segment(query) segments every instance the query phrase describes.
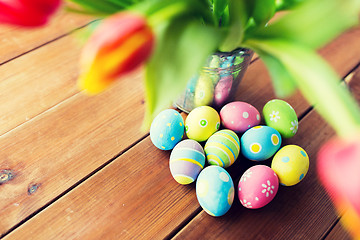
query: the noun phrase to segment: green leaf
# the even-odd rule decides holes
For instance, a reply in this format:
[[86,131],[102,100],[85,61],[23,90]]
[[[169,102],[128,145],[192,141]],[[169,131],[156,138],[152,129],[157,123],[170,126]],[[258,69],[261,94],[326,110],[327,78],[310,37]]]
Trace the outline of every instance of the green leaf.
[[271,39],[279,38],[300,43],[314,49],[318,48],[327,43],[348,28],[357,24],[359,19],[360,7],[360,0],[309,0],[306,1],[293,11],[291,11],[283,17],[268,26],[253,32],[249,32],[247,36],[248,38],[267,39]]
[[346,88],[339,84],[339,79],[337,75],[325,61],[312,50],[310,48],[298,45],[288,41],[276,40],[248,40],[246,44],[261,50],[278,59],[291,75],[302,93],[311,104],[315,104],[316,109],[331,126],[336,130],[339,135],[348,135],[360,128],[360,111],[358,105]]
[[145,73],[146,99],[147,109],[144,124],[146,128],[150,125],[152,119],[162,110],[169,107],[172,103],[184,90],[187,83],[193,75],[197,73],[205,62],[207,57],[215,51],[221,39],[217,29],[202,25],[199,21],[195,21],[187,16],[174,21],[161,29],[160,33],[157,34],[157,45],[155,51],[146,66]]
[[267,67],[268,70],[273,82],[275,92],[278,97],[283,98],[289,97],[292,93],[293,94],[296,89],[296,85],[293,78],[290,73],[282,63],[277,58],[258,49],[256,51]]
[[257,25],[261,25],[263,26],[274,16],[276,8],[275,0],[253,0],[252,2],[251,0],[252,6],[251,17],[253,18]]
[[276,11],[290,10],[291,9],[297,6],[303,2],[305,1],[303,0],[276,0]]
[[[84,11],[93,14],[112,14],[124,9],[130,6],[134,2],[131,0],[100,0],[102,1],[96,0],[67,0],[67,1],[76,3],[77,4],[84,8]],[[73,7],[71,9],[74,11]]]
[[224,12],[228,5],[228,0],[213,0],[213,10],[215,18],[216,23],[219,23],[224,13]]
[[219,50],[223,52],[229,52],[241,46],[244,36],[245,28],[251,14],[249,9],[249,3],[245,0],[229,0],[229,26],[227,30],[227,36],[221,44]]

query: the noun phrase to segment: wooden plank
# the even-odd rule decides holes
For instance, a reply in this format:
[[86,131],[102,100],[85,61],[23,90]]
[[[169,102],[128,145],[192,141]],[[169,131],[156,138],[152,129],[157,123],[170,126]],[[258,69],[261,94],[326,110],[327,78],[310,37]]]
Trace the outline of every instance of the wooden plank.
[[0,67],[0,110],[1,114],[0,119],[0,135],[1,135],[31,119],[62,101],[78,92],[76,85],[76,79],[78,71],[78,65],[77,63],[81,49],[78,44],[74,41],[72,36],[68,36],[36,50],[5,64]]
[[[146,139],[98,172],[87,180],[8,235],[7,239],[23,239],[35,236],[39,239],[46,239],[56,236],[63,239],[80,238],[90,238],[94,239],[112,237],[120,238],[140,236],[150,238],[155,237],[162,238],[172,234],[172,230],[188,221],[199,209],[194,192],[194,185],[186,186],[177,185],[169,173],[167,166],[169,152],[162,152],[151,145],[149,138]],[[37,197],[50,199],[66,189],[88,172],[96,166],[78,168],[88,159],[101,159],[98,161],[107,161],[108,157],[103,157],[99,152],[83,151],[82,146],[77,149],[78,155],[78,164],[68,166],[68,161],[52,161],[52,171],[57,177],[55,183],[48,175],[41,180],[43,190],[36,193]],[[261,62],[257,62],[250,67],[242,84],[243,94],[238,96],[238,100],[246,100],[258,107],[265,101],[273,97],[273,93],[269,92],[269,79],[264,75],[264,68]],[[281,191],[275,201],[287,205],[287,209],[298,209],[294,202],[302,198],[302,194],[309,197],[308,202],[314,200],[307,188],[314,184],[316,192],[326,199],[324,194],[311,174],[300,185],[287,191]],[[308,130],[314,134],[321,130],[316,124],[308,124],[297,136],[298,142],[305,142],[304,132]],[[92,139],[96,141],[106,138],[106,134],[93,138],[87,138],[83,140],[85,134],[73,133],[71,138],[83,142]],[[78,108],[78,104],[73,105],[67,104],[63,111],[57,113],[56,108],[52,114],[56,114],[56,119],[62,119],[66,113],[65,109]],[[297,106],[299,115],[305,108],[297,102],[298,95],[288,100]],[[328,133],[322,133],[314,136],[315,142],[321,142],[328,138]],[[317,207],[327,211],[331,206],[328,200],[325,205],[315,204],[313,210]],[[306,148],[313,156],[317,149],[307,141]],[[53,151],[46,155],[52,159],[56,159],[62,150]],[[76,125],[80,127],[85,124],[80,116],[76,121]],[[28,173],[36,170],[37,166],[29,166],[25,169]],[[38,165],[44,164],[44,159],[32,160]],[[137,108],[131,107],[118,110],[120,111],[132,111]],[[293,203],[286,202],[289,195],[293,196]],[[29,207],[33,202],[25,203],[23,211]],[[332,211],[325,219],[334,219]],[[294,216],[285,218],[284,222],[290,220],[294,221]],[[320,117],[316,115],[315,122],[322,122]],[[240,209],[238,213],[246,215],[246,211]],[[340,67],[343,62],[337,61],[335,65]],[[26,141],[21,144],[25,146],[31,145]],[[299,212],[303,217],[310,213]],[[97,126],[98,132],[102,131],[102,126]],[[269,216],[274,215],[276,211],[270,211]],[[255,90],[262,96],[260,101]],[[235,203],[233,214],[237,213]],[[124,92],[118,89],[120,96]],[[57,186],[57,192],[51,193]],[[9,213],[13,214],[14,210],[10,209]],[[44,127],[44,131],[48,131],[48,127]],[[91,109],[91,103],[86,106]],[[105,120],[99,120],[98,125]],[[65,173],[68,179],[65,183]],[[125,134],[119,135],[123,139]],[[69,132],[74,130],[71,126]],[[317,221],[322,223],[321,218]],[[44,119],[44,123],[49,120]],[[225,220],[217,219],[221,222]]]
[[[235,202],[228,214],[220,218],[213,218],[203,211],[198,215],[175,236],[175,239],[199,239],[197,238],[214,239],[220,238],[227,239],[319,239],[337,222],[338,218],[337,214],[329,198],[322,187],[317,180],[316,169],[316,154],[323,143],[336,134],[334,132],[315,111],[311,111],[305,118],[300,121],[299,131],[295,137],[288,141],[291,144],[301,145],[307,152],[310,158],[310,166],[309,171],[305,179],[300,183],[292,187],[280,187],[277,195],[269,205],[261,209],[255,210],[251,210],[243,208],[236,197]],[[359,101],[360,74],[357,71],[348,82],[350,87]],[[338,223],[329,235],[329,239],[349,238],[340,228]],[[235,181],[235,185],[240,180],[238,176]],[[270,166],[270,161],[265,163]]]
[[[345,81],[349,87],[352,92],[353,96],[355,97],[358,102],[360,102],[360,66],[346,78]],[[342,240],[346,240],[351,239],[351,238],[349,234],[342,225],[341,222],[337,222],[334,228],[330,230],[330,232],[326,237],[326,239]]]
[[0,186],[0,215],[4,217],[0,221],[0,232],[3,233],[63,192],[119,153],[145,135],[140,130],[144,110],[142,98],[142,85],[139,74],[119,82],[115,87],[105,93],[92,98],[79,94],[72,97],[21,126],[0,137],[0,144],[2,148],[0,155],[0,169],[10,171],[16,177]]
[[[206,239],[214,239],[218,238],[229,239],[319,239],[322,235],[337,219],[337,217],[328,197],[318,182],[316,176],[315,160],[318,149],[324,141],[334,134],[334,133],[324,122],[316,112],[311,112],[300,122],[299,131],[295,137],[288,142],[302,146],[307,152],[310,158],[310,168],[308,174],[301,183],[292,187],[280,187],[276,196],[270,204],[263,208],[255,210],[250,210],[242,207],[236,195],[234,204],[228,213],[224,216],[220,218],[214,218],[208,215],[203,211],[175,236],[175,239],[196,239],[200,236]],[[234,179],[236,186],[239,178]],[[267,160],[266,165],[271,164]]]
[[81,27],[94,20],[94,17],[66,12],[65,10],[59,10],[46,26],[39,28],[34,28],[30,29],[18,27],[16,26],[0,25],[0,37],[1,41],[0,50],[1,53],[0,58],[0,64],[40,46],[52,40],[70,32],[77,28]]
[[334,228],[333,228],[329,234],[330,235],[327,235],[325,239],[328,240],[350,240],[352,239],[349,234],[345,230],[341,224],[342,223],[338,222],[337,223]]

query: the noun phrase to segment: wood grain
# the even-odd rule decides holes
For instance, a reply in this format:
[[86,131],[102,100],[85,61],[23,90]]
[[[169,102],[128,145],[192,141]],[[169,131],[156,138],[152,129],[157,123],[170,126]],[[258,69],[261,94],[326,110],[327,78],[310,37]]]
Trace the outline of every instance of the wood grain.
[[345,231],[344,227],[342,226],[340,222],[337,222],[337,223],[334,228],[333,228],[329,234],[330,235],[327,235],[325,239],[328,240],[350,240],[352,239],[349,234]]
[[0,25],[0,37],[1,41],[0,48],[1,55],[0,56],[0,65],[3,63],[34,49],[47,43],[74,30],[87,24],[95,19],[94,17],[66,12],[65,10],[59,10],[46,26],[38,28],[23,28],[15,26]]
[[[0,216],[6,216],[0,223],[0,232],[3,233],[40,208],[113,157],[145,135],[140,130],[144,110],[142,98],[143,94],[141,76],[137,74],[120,82],[106,93],[90,98],[79,93],[48,110],[17,128],[0,137],[0,143],[2,147],[0,154],[0,169],[11,170],[15,177],[11,180],[0,186]],[[68,62],[64,68],[71,68],[73,62]]]
[[[200,238],[209,239],[291,239],[321,239],[328,231],[327,239],[348,239],[349,237],[343,229],[339,226],[337,213],[329,198],[320,183],[318,182],[316,172],[316,154],[323,143],[336,134],[313,109],[312,111],[301,120],[299,126],[299,132],[288,142],[294,144],[299,145],[306,150],[310,158],[310,167],[305,179],[300,183],[292,187],[284,187],[280,186],[278,194],[270,204],[263,208],[255,210],[246,209],[242,207],[236,196],[231,210],[224,216],[220,218],[211,217],[207,213],[203,211],[198,215],[175,236],[175,239],[196,239]],[[355,96],[359,95],[360,78],[357,70],[348,82],[350,88]],[[236,186],[239,179],[238,175],[234,181]],[[269,166],[269,161],[264,163]],[[357,97],[358,102],[360,103],[360,98]],[[334,229],[331,227],[336,224]]]
[[[87,238],[133,238],[139,236],[150,238],[160,238],[172,235],[173,230],[185,224],[199,209],[194,192],[194,186],[179,186],[172,179],[167,166],[169,153],[158,150],[151,145],[149,138],[146,139],[112,162],[8,235],[5,239],[25,239],[36,235],[40,239],[47,239],[56,236],[60,239]],[[115,110],[123,116],[122,121],[127,121],[130,125],[119,127],[120,121],[107,121],[107,117],[114,119],[115,115],[104,112],[89,120],[86,116],[91,114],[93,109],[100,108],[98,99],[88,103],[85,99],[77,95],[60,105],[62,109],[54,108],[26,126],[21,126],[21,132],[27,132],[26,128],[33,128],[43,133],[46,140],[39,143],[49,143],[44,150],[39,151],[33,156],[26,155],[31,165],[15,159],[11,164],[21,167],[22,182],[18,183],[16,187],[9,187],[8,195],[14,194],[10,199],[16,199],[23,202],[21,211],[28,211],[11,223],[18,221],[64,191],[112,157],[110,153],[106,155],[102,151],[116,153],[111,145],[115,141],[109,141],[107,145],[100,144],[101,151],[94,142],[101,142],[110,135],[114,137],[109,124],[114,128],[124,130],[140,138],[141,134],[134,134],[141,120],[141,107],[135,103],[142,97],[130,97],[139,87],[124,92],[126,84],[102,98],[111,106],[108,110],[120,104],[124,99],[128,99],[128,106],[120,106]],[[318,184],[312,170],[302,184],[286,191],[282,189],[272,205],[257,214],[248,213],[235,204],[230,214],[240,222],[249,217],[256,226],[256,219],[264,218],[266,223],[272,224],[271,217],[276,216],[278,210],[294,211],[292,216],[280,215],[284,224],[289,221],[290,225],[277,232],[279,237],[300,232],[308,227],[306,217],[313,217],[316,223],[323,224],[325,229],[330,222],[336,221],[332,207],[322,189]],[[248,101],[260,109],[264,102],[274,97],[268,77],[261,62],[257,60],[249,69],[239,90],[238,100]],[[293,141],[300,143],[314,157],[318,146],[310,141],[320,144],[334,133],[329,129],[322,130],[327,127],[317,114],[312,113],[310,120],[303,119],[306,124],[301,126],[301,131]],[[342,54],[332,63],[339,72],[348,65],[356,65],[358,58],[350,57],[351,61],[344,63],[340,58],[348,58],[347,46],[340,43],[348,42],[349,35],[344,39],[337,39],[337,45],[343,46]],[[40,183],[38,190],[31,197],[41,202],[33,202],[29,197],[22,195],[20,189],[31,183]],[[135,141],[136,137],[124,140],[130,136],[117,129],[117,135],[123,145],[117,148],[118,153]],[[288,99],[295,107],[300,115],[308,108],[297,95]],[[31,171],[38,172],[39,167],[51,169],[38,181],[32,181]],[[55,127],[48,124],[49,119],[63,127],[53,138],[44,133]],[[73,142],[66,144],[62,141],[55,149],[50,149],[56,135],[65,136]],[[13,205],[17,203],[8,201],[3,205],[9,208],[7,212],[13,217],[19,213]],[[25,140],[16,145],[37,147],[39,142],[33,144],[33,138],[19,136]],[[305,197],[304,204],[313,204],[305,210],[296,203]],[[11,138],[4,139],[4,143],[8,143],[18,135],[14,133]],[[130,121],[133,111],[139,112],[138,117]],[[217,223],[228,223],[226,218],[216,219]],[[191,224],[184,229],[196,228],[196,232],[203,232]],[[318,207],[323,215],[313,216]],[[207,217],[202,213],[192,221]],[[296,213],[303,217],[297,224]],[[68,154],[77,156],[70,159],[63,156]],[[338,52],[328,50],[326,54],[338,54]],[[123,94],[127,95],[118,101],[117,97]],[[127,85],[134,80],[126,79]],[[66,123],[60,124],[64,119],[69,119]],[[214,231],[225,231],[214,227]],[[51,166],[46,160],[52,159]],[[48,159],[43,159],[45,151]],[[319,197],[319,202],[315,202],[315,197]],[[86,112],[81,106],[86,105]],[[90,148],[86,143],[93,143]],[[306,132],[311,132],[310,138]],[[88,159],[95,159],[93,163]],[[305,227],[298,227],[304,223]],[[82,116],[77,116],[76,112]]]

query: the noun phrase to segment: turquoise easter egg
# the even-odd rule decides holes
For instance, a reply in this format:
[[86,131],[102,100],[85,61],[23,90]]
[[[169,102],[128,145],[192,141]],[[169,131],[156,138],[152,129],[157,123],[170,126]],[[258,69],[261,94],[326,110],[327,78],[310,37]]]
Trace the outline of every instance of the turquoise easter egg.
[[231,177],[227,171],[221,167],[212,165],[205,168],[199,175],[196,182],[196,194],[198,201],[200,205],[209,215],[214,216],[221,216],[225,214],[230,208],[233,202],[234,198],[234,186],[233,181]]
[[194,140],[190,139],[186,139],[178,143],[171,152],[169,164],[170,168],[171,174],[175,180],[179,183],[184,185],[189,184],[195,181],[200,172],[204,168],[205,162],[205,156],[204,151],[202,147],[199,143]]
[[213,165],[217,165],[225,168],[230,166],[234,163],[238,156],[240,151],[240,142],[238,137],[236,133],[230,130],[225,129],[217,132],[212,135],[207,141],[204,148],[206,155],[207,160],[209,164]]
[[251,128],[245,132],[241,138],[241,151],[244,156],[250,160],[258,161],[262,161],[267,159],[273,156],[280,147],[282,140],[280,133],[275,129],[268,126],[257,126]]
[[184,122],[182,116],[178,112],[173,109],[168,109],[161,112],[156,116],[151,125],[150,130],[150,138],[153,144],[158,148],[162,150],[168,150],[173,149],[176,144],[182,139],[184,132]]

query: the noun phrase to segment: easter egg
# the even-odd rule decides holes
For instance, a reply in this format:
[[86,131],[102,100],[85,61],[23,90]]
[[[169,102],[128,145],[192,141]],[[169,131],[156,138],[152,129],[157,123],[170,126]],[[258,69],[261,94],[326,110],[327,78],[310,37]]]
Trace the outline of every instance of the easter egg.
[[289,138],[293,137],[296,133],[298,129],[298,120],[297,115],[294,109],[286,102],[277,98],[266,103],[263,109],[263,114],[266,125],[274,128],[280,133],[283,138]]
[[150,130],[150,138],[153,144],[158,148],[162,150],[168,150],[173,149],[176,144],[182,139],[184,131],[184,122],[182,116],[178,112],[173,109],[168,109],[161,112],[156,116],[151,125]]
[[244,207],[249,208],[255,209],[263,207],[272,201],[277,193],[279,185],[279,181],[277,176],[275,172],[269,167],[264,165],[255,165],[244,172],[244,173],[240,179],[238,186],[238,197],[241,203]]
[[200,173],[196,182],[196,194],[198,201],[200,205],[209,215],[214,216],[221,216],[225,214],[230,208],[233,202],[234,198],[234,186],[232,178],[226,170],[218,166],[212,166],[205,167]]
[[214,94],[214,105],[217,107],[221,107],[229,98],[233,82],[233,76],[229,75],[221,78],[215,87]]
[[205,141],[215,132],[219,129],[220,125],[220,119],[219,115],[216,110],[211,107],[207,106],[201,106],[192,110],[187,117],[185,121],[185,128],[188,138],[195,140],[200,142]]
[[255,126],[246,131],[241,138],[241,151],[244,156],[250,160],[259,161],[265,160],[273,156],[280,147],[282,140],[281,136],[278,131],[270,127],[266,126]]
[[178,143],[174,148],[171,153],[169,163],[171,174],[175,180],[179,183],[184,185],[189,184],[195,181],[200,172],[204,168],[205,162],[205,156],[204,151],[202,147],[199,143],[194,140],[187,139]]
[[198,81],[195,89],[194,100],[194,105],[195,107],[200,106],[211,105],[213,100],[213,96],[214,88],[213,81],[210,74],[203,73],[199,75]]
[[286,186],[291,186],[296,184],[300,182],[304,178],[308,171],[309,165],[309,158],[307,154],[304,149],[298,146],[294,145],[288,145],[281,148],[275,155],[272,161],[271,167],[275,172],[279,176],[280,184]]
[[238,156],[240,151],[240,142],[238,137],[236,133],[230,130],[225,129],[217,132],[212,135],[207,141],[204,148],[206,155],[207,160],[209,164],[213,165],[217,165],[225,168],[230,166],[234,163]]
[[259,125],[261,119],[260,114],[256,108],[249,104],[245,102],[238,101],[234,101],[225,105],[220,112],[220,116],[222,124],[225,128],[230,129],[238,133],[243,133],[251,127]]

